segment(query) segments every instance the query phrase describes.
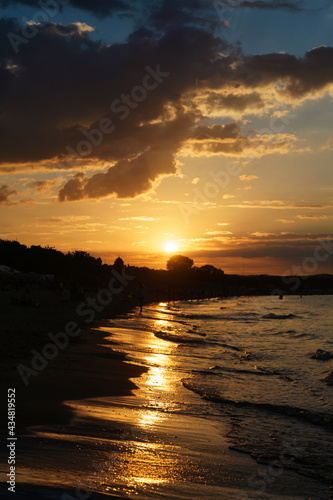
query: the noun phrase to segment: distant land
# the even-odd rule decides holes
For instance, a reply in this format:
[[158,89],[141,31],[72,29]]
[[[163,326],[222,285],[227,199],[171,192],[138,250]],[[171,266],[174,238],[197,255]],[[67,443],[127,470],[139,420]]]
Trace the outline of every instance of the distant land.
[[52,287],[64,287],[70,289],[74,293],[86,293],[88,288],[90,293],[106,286],[112,277],[112,271],[123,272],[132,277],[127,292],[130,296],[141,282],[146,289],[147,299],[157,297],[168,300],[177,299],[194,299],[220,296],[225,297],[238,295],[325,294],[333,294],[333,275],[328,274],[293,276],[225,274],[223,270],[210,265],[196,267],[194,262],[188,257],[179,255],[173,256],[166,262],[167,270],[150,269],[146,267],[137,267],[123,261],[120,255],[113,265],[103,264],[101,258],[97,258],[84,251],[76,251],[65,254],[52,247],[43,247],[34,245],[29,247],[16,241],[0,240],[0,284],[2,288],[10,286],[20,286],[26,284],[36,284]]

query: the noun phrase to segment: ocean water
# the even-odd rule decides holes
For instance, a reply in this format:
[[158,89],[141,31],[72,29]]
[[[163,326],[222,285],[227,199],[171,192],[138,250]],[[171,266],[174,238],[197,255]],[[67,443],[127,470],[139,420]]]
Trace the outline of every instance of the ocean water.
[[101,399],[74,405],[83,418],[89,412],[102,419],[128,423],[131,427],[122,437],[121,453],[110,458],[106,491],[141,498],[234,498],[240,500],[251,498],[328,498],[319,494],[320,488],[329,489],[332,485],[333,461],[333,387],[322,381],[333,369],[333,359],[323,361],[310,358],[317,349],[333,352],[333,296],[288,296],[281,300],[277,297],[247,297],[166,303],[146,306],[141,315],[137,311],[113,320],[103,330],[110,333],[109,340],[113,342],[112,348],[126,353],[129,361],[149,367],[149,371],[134,381],[139,387],[133,397]]

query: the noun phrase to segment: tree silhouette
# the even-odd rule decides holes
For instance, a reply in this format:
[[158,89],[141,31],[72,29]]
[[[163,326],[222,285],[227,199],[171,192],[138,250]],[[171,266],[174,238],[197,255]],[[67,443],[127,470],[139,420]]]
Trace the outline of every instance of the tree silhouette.
[[168,261],[166,266],[168,270],[173,271],[186,271],[191,269],[193,265],[193,260],[186,256],[178,255],[173,255]]
[[215,267],[211,265],[205,265],[203,266],[202,266],[197,270],[201,273],[203,273],[210,276],[219,276],[224,274],[224,271]]

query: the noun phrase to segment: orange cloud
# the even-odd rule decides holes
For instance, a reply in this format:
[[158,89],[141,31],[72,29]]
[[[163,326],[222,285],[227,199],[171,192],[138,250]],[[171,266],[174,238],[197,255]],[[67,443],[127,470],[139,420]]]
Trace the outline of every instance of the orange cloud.
[[10,200],[10,197],[17,195],[18,193],[16,190],[12,189],[11,189],[9,185],[3,184],[4,185],[0,186],[0,204],[3,205],[10,205],[14,203]]
[[254,175],[243,175],[239,176],[239,178],[241,181],[249,181],[254,180],[259,178],[258,176]]

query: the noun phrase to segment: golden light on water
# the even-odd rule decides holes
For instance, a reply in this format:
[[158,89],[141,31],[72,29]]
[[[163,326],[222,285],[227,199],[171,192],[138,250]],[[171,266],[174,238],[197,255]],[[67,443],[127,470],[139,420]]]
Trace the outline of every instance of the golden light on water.
[[[135,493],[156,486],[181,480],[182,474],[182,468],[175,448],[164,444],[151,442],[147,443],[141,439],[130,444],[124,465],[117,470],[118,480],[126,484],[129,493]],[[170,357],[160,352],[161,348],[165,348],[164,341],[152,335],[148,344],[151,351],[145,358],[151,369],[142,377],[151,395],[146,407],[139,411],[135,426],[143,436],[159,434],[163,431],[169,433],[168,413],[159,410],[165,407],[166,403],[163,393],[172,391],[168,368],[171,363]],[[164,319],[165,315],[158,314],[161,318],[158,323],[162,322],[164,327],[170,326],[169,322]],[[159,304],[162,306],[167,304]]]

